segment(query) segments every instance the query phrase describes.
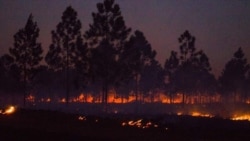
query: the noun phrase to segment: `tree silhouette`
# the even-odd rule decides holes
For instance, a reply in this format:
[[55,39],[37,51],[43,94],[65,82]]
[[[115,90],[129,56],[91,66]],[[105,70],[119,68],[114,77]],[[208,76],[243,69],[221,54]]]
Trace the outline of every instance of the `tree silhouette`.
[[[185,31],[180,37],[178,40],[181,45],[180,46],[180,55],[178,58],[177,53],[177,52],[172,51],[171,54],[170,58],[166,60],[164,68],[165,68],[166,78],[166,83],[167,91],[169,91],[170,95],[170,99],[172,99],[172,94],[177,92],[182,93],[182,99],[184,105],[185,101],[185,98],[189,95],[197,93],[201,93],[211,91],[216,87],[214,83],[214,76],[210,73],[211,69],[208,57],[206,55],[203,51],[196,51],[195,42],[195,37],[190,34],[189,31]],[[208,87],[203,87],[208,83],[208,81],[210,86]]]
[[134,35],[132,35],[125,49],[124,48],[123,56],[126,56],[126,62],[125,60],[126,66],[130,69],[128,70],[132,75],[132,76],[135,80],[136,84],[135,89],[136,102],[138,99],[138,95],[139,89],[138,91],[139,86],[139,82],[140,76],[142,72],[146,65],[150,65],[154,59],[156,55],[156,51],[152,50],[151,46],[146,39],[142,32],[137,30],[137,31],[134,32]]
[[93,23],[90,25],[90,29],[86,32],[84,36],[87,40],[88,44],[91,49],[90,54],[90,71],[94,81],[101,81],[102,85],[102,102],[107,104],[108,92],[110,85],[115,85],[115,83],[121,81],[120,76],[121,77],[120,73],[122,72],[119,64],[120,60],[120,53],[123,49],[129,33],[130,33],[131,29],[126,27],[125,23],[121,14],[119,5],[114,3],[114,0],[104,0],[104,3],[97,3],[97,12],[92,14],[93,19]]
[[28,19],[26,24],[24,28],[19,30],[14,36],[14,47],[9,49],[10,56],[14,59],[13,63],[11,67],[12,72],[16,72],[13,75],[17,76],[18,80],[22,83],[24,90],[23,101],[25,107],[26,97],[26,96],[29,92],[28,85],[30,85],[34,77],[37,72],[37,68],[39,67],[39,64],[43,57],[42,58],[42,53],[43,51],[40,43],[37,43],[37,39],[39,36],[39,29],[36,22],[33,21],[33,17],[31,13]]
[[177,92],[177,83],[175,77],[176,79],[175,73],[177,70],[179,66],[179,59],[177,55],[177,52],[173,51],[172,50],[169,58],[170,59],[166,59],[164,67],[165,76],[166,78],[165,77],[165,82],[166,92],[169,93],[170,99],[170,104],[171,102],[172,104],[173,94]]
[[250,67],[241,48],[237,48],[239,49],[234,53],[234,57],[228,62],[226,63],[225,67],[222,72],[221,76],[219,77],[220,89],[221,92],[224,96],[225,100],[229,100],[228,98],[232,97],[234,102],[238,101],[237,98],[237,96],[243,96],[244,86],[246,82],[246,77]]
[[13,64],[14,58],[7,54],[4,54],[4,55],[0,57],[0,93],[7,94],[18,92],[18,83],[11,73],[11,65]]
[[250,95],[250,69],[248,72],[247,82],[245,86],[246,94],[246,99],[248,99],[249,101]]
[[152,103],[153,102],[154,98],[158,91],[159,93],[162,88],[163,88],[164,80],[164,76],[163,69],[157,60],[152,60],[150,64],[146,65],[143,70],[142,70],[140,79],[139,84],[140,89],[143,94],[143,97],[150,97]]
[[199,51],[197,55],[195,61],[194,59],[195,74],[196,72],[195,79],[196,83],[195,84],[196,92],[199,96],[199,102],[202,103],[201,95],[206,95],[210,97],[211,96],[216,93],[217,85],[216,80],[214,76],[210,71],[212,70],[210,66],[209,60],[205,53],[203,51]]
[[70,75],[70,70],[77,68],[75,67],[77,66],[84,70],[85,69],[83,65],[86,57],[86,46],[83,42],[81,31],[81,23],[79,19],[77,17],[77,12],[70,6],[66,8],[66,9],[63,13],[62,17],[61,18],[62,21],[57,25],[57,29],[52,31],[52,44],[51,44],[48,52],[45,58],[45,60],[49,66],[49,68],[54,70],[57,71],[65,71],[66,75],[66,103],[70,102],[69,101],[70,85],[69,87]]

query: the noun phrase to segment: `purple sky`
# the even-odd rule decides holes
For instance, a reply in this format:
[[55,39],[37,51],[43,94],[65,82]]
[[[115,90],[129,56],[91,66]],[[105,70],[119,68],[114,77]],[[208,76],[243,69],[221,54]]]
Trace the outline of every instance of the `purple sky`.
[[[153,49],[157,51],[157,58],[161,64],[164,64],[166,58],[168,58],[171,50],[179,50],[178,38],[185,30],[189,30],[191,34],[197,38],[196,45],[197,49],[202,49],[208,55],[214,73],[218,76],[224,67],[225,63],[231,58],[238,47],[243,47],[242,48],[250,63],[250,1],[246,0],[116,0],[120,7],[127,26],[132,28],[133,31],[140,30],[144,33],[147,39],[151,44]],[[82,33],[84,33],[88,28],[88,26],[92,21],[91,13],[97,11],[95,4],[104,0],[21,0],[0,0],[0,55],[7,52],[9,47],[11,47],[13,43],[13,36],[19,29],[24,27],[30,13],[32,13],[40,29],[40,35],[39,40],[42,44],[43,48],[46,52],[51,41],[51,36],[50,32],[55,29],[57,24],[61,21],[62,12],[70,5],[78,12],[78,17],[81,21],[83,26]]]

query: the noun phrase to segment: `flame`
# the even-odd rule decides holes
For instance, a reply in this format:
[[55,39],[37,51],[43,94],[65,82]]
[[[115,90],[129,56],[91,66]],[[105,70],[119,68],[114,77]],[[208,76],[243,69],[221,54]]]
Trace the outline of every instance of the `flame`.
[[[144,96],[144,95],[140,93],[137,97],[139,101],[146,103],[154,103],[174,104],[183,103],[183,94],[179,93],[176,94],[171,96],[171,100],[169,95],[164,93],[149,94],[148,96]],[[220,95],[218,94],[211,96],[204,94],[205,95],[198,94],[200,95],[185,96],[185,103],[188,104],[203,103],[220,102]],[[118,104],[134,102],[136,98],[135,94],[131,93],[126,97],[120,96],[122,95],[117,94],[115,90],[110,90],[108,94],[108,97],[107,102],[110,103],[114,103]],[[91,95],[93,94],[80,93],[79,95],[74,97],[70,97],[69,102],[76,102],[95,103],[101,103],[102,101],[102,96],[100,95]],[[44,102],[51,102],[52,100],[50,97],[38,99],[37,101],[36,97],[34,95],[30,95],[25,99],[29,102],[37,102],[35,101]],[[58,103],[63,103],[67,102],[65,98],[61,98],[58,100],[54,100],[60,102]],[[249,105],[250,101],[250,100],[249,100],[245,102]]]
[[5,111],[5,112],[2,113],[4,114],[11,114],[15,112],[15,107],[13,106],[9,106]]
[[143,119],[138,119],[140,120],[131,120],[126,122],[122,122],[121,125],[124,126],[130,126],[144,129],[149,128],[158,128],[159,127],[158,124],[152,123],[154,122],[148,121],[147,122]]
[[246,120],[250,121],[250,114],[245,114],[241,115],[234,115],[232,119],[231,117],[231,120]]
[[181,112],[177,112],[178,117],[179,116],[184,114]]
[[51,102],[51,98],[42,98],[41,97],[40,102],[47,102],[47,103]]
[[79,115],[78,120],[82,121],[86,121],[87,120],[85,116],[80,116]]
[[59,103],[66,103],[66,98],[61,98],[59,101]]
[[198,112],[192,112],[191,116],[198,117],[213,117],[213,116],[209,114],[205,114]]

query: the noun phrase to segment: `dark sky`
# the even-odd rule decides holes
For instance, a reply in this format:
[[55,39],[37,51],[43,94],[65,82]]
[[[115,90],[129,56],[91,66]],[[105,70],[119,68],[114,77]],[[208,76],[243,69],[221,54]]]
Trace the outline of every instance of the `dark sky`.
[[[246,0],[116,0],[120,7],[127,26],[132,28],[133,31],[140,30],[144,33],[147,39],[151,44],[153,49],[157,50],[157,58],[161,64],[164,64],[166,58],[168,58],[171,50],[179,50],[178,38],[185,30],[189,30],[191,34],[197,38],[196,47],[203,50],[208,55],[214,73],[218,76],[222,70],[225,64],[232,56],[239,46],[242,48],[250,63],[250,1]],[[19,29],[24,27],[30,13],[32,13],[41,31],[39,39],[45,51],[46,52],[51,41],[51,36],[50,32],[55,29],[57,24],[61,21],[62,12],[70,5],[78,12],[78,16],[83,25],[82,32],[85,32],[92,21],[91,13],[97,11],[95,4],[104,0],[19,0],[0,0],[0,55],[7,52],[8,48],[13,45],[13,36]]]

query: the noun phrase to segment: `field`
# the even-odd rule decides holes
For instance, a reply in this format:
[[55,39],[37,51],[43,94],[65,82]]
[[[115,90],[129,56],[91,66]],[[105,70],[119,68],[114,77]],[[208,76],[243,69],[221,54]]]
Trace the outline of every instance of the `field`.
[[62,112],[45,110],[32,110],[18,109],[15,113],[7,115],[3,114],[0,114],[0,140],[7,141],[16,141],[20,140],[29,141],[49,141],[53,140],[62,141],[77,141],[83,140],[104,141],[108,140],[134,141],[140,140],[147,141],[190,141],[218,141],[225,140],[229,141],[250,140],[250,121],[233,121],[228,119],[216,118],[218,117],[211,118],[186,116],[168,115],[156,115],[152,116],[148,115],[143,115],[137,116],[133,115],[111,114],[104,114],[100,116],[72,114]]

